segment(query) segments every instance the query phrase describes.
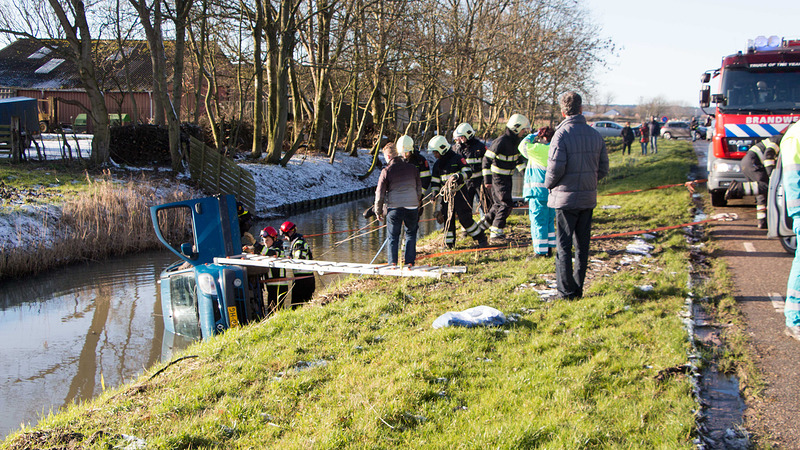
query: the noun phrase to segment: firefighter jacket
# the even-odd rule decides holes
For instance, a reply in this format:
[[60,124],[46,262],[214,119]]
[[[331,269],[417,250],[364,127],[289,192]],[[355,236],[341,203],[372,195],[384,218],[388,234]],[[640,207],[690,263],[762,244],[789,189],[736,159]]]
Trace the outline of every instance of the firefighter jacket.
[[449,149],[445,154],[440,157],[434,164],[432,171],[432,176],[431,185],[433,194],[439,192],[443,186],[452,175],[458,176],[458,183],[461,184],[470,179],[472,174],[469,166],[464,158],[460,155]]
[[549,190],[544,186],[549,149],[550,145],[536,141],[536,135],[530,134],[521,141],[518,148],[522,156],[527,159],[527,166],[525,170],[522,196],[528,200],[536,198],[546,200],[548,197]]
[[472,185],[479,186],[482,184],[482,161],[486,151],[486,146],[474,136],[462,144],[458,144],[455,152],[459,154],[465,158],[466,162],[470,167],[472,174],[470,181]]
[[[274,267],[268,270],[265,284],[270,285],[288,285],[288,281],[286,278],[286,269]],[[281,242],[276,240],[271,247],[264,246],[259,253],[264,256],[276,257],[280,257],[284,256]],[[271,278],[275,281],[270,281]]]
[[419,154],[417,151],[414,151],[407,160],[407,162],[413,165],[418,169],[423,192],[425,191],[430,187],[432,175],[430,165],[427,159]]
[[[309,260],[313,259],[313,256],[310,247],[302,235],[296,232],[290,239],[289,257],[293,259]],[[309,272],[294,270],[295,275],[313,273],[313,271]]]
[[800,218],[800,126],[796,122],[788,129],[781,142],[780,147],[780,156],[782,161],[783,173],[783,185],[788,213],[792,218],[796,219]]
[[775,166],[777,156],[780,149],[780,145],[782,138],[781,134],[763,140],[752,146],[749,150],[749,152],[753,152],[758,158],[758,160],[765,170],[768,176],[770,176]]
[[521,138],[515,134],[512,130],[507,128],[505,134],[495,140],[485,154],[482,161],[482,173],[484,180],[484,184],[492,184],[492,175],[511,176],[515,168],[523,172],[526,163],[518,151],[518,146]]

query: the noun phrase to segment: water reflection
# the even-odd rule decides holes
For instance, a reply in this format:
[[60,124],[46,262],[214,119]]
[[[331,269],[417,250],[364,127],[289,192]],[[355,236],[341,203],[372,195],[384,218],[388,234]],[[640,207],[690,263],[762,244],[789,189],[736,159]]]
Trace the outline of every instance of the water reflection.
[[160,302],[156,285],[157,273],[174,258],[168,252],[152,252],[88,264],[80,264],[23,280],[4,282],[0,287],[0,339],[2,346],[0,358],[0,435],[4,436],[24,423],[35,423],[40,415],[72,402],[89,399],[102,391],[101,378],[108,389],[133,378],[162,357],[163,326],[160,317]]

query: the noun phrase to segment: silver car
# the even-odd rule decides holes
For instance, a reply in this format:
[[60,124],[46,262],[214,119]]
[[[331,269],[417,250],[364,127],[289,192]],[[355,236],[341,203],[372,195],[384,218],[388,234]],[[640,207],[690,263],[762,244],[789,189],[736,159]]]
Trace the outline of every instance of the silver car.
[[624,126],[618,123],[610,121],[599,121],[592,124],[592,127],[598,131],[603,137],[621,137],[621,132]]

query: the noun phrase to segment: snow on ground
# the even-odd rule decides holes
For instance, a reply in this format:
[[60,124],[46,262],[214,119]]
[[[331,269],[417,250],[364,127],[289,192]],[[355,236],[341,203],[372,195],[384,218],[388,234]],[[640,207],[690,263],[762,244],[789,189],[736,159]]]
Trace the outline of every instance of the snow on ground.
[[304,157],[296,154],[285,167],[255,163],[244,163],[239,165],[252,173],[257,187],[255,214],[264,218],[270,209],[286,204],[360,190],[377,186],[380,168],[376,168],[365,180],[359,180],[359,176],[367,172],[372,162],[372,157],[367,149],[361,149],[357,158],[338,152],[332,165],[329,161],[329,157],[312,155]]

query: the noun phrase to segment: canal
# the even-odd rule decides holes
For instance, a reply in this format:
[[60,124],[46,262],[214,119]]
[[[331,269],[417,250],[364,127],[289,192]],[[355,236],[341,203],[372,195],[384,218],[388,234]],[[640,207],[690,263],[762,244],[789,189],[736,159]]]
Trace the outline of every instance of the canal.
[[[154,251],[56,269],[44,274],[0,283],[0,393],[0,438],[4,438],[23,424],[35,424],[39,418],[66,405],[90,399],[103,391],[133,380],[154,363],[171,359],[174,354],[192,343],[188,340],[164,332],[161,315],[160,294],[156,284],[160,271],[178,258],[168,251]],[[374,219],[365,219],[361,213],[371,204],[372,198],[365,198],[291,216],[257,223],[251,230],[256,237],[260,229],[268,225],[278,228],[285,219],[293,221],[301,234],[308,236],[315,259],[368,263],[372,261],[385,239],[385,228],[372,232],[366,228]],[[436,229],[436,223],[430,219],[430,205],[420,225],[421,237]],[[324,286],[337,275],[325,275],[319,279]],[[385,262],[385,249],[374,262]]]

